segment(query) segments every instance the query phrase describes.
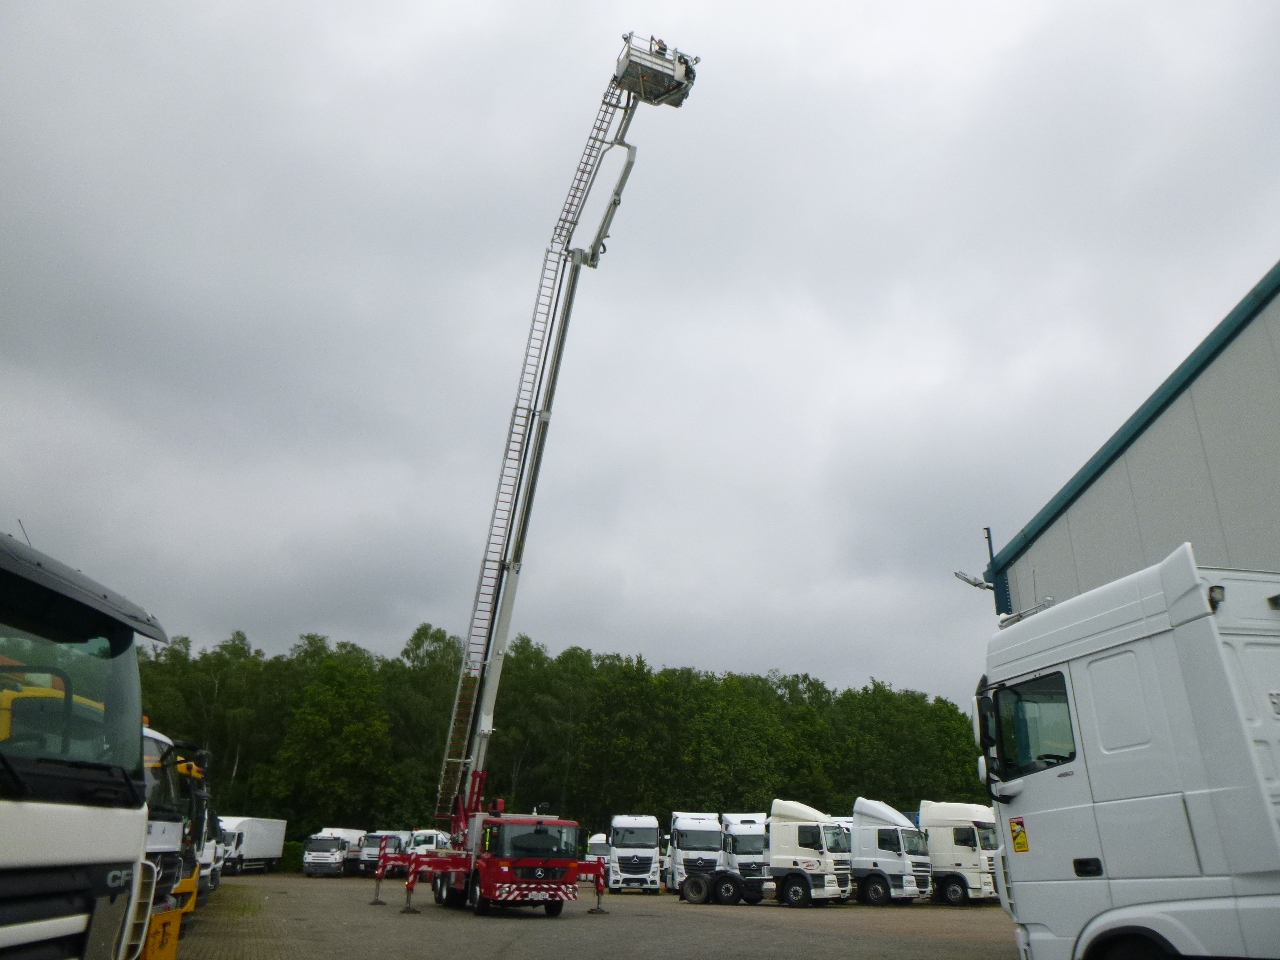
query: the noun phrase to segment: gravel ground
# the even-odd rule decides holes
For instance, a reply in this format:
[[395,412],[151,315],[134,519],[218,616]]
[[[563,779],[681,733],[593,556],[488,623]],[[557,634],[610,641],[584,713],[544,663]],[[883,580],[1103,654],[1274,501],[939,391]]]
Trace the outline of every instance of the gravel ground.
[[425,883],[414,894],[418,915],[401,914],[404,896],[402,881],[383,882],[382,895],[388,906],[371,906],[373,880],[357,878],[307,878],[292,873],[226,878],[207,906],[196,913],[179,948],[179,960],[412,960],[449,956],[476,960],[562,957],[571,960],[608,956],[613,960],[700,960],[719,957],[758,958],[934,958],[1017,960],[1012,924],[998,906],[947,907],[930,904],[876,908],[853,905],[792,909],[768,902],[755,906],[691,906],[670,895],[623,894],[605,897],[606,915],[589,915],[595,896],[584,884],[579,902],[567,904],[562,917],[550,919],[540,910],[520,908],[475,918],[469,911],[436,906]]

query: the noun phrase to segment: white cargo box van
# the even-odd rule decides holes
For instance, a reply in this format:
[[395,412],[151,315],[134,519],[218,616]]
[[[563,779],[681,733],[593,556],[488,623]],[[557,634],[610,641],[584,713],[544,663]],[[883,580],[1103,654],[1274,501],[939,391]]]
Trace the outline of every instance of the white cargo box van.
[[228,835],[226,863],[223,871],[236,875],[247,869],[271,870],[276,867],[282,854],[287,822],[283,820],[245,817],[219,817],[220,826]]

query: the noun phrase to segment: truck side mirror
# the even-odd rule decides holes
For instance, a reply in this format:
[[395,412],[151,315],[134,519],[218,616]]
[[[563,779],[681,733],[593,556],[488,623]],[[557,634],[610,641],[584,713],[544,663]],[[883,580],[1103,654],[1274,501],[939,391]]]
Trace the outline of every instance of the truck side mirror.
[[984,695],[976,698],[979,747],[985,753],[997,745],[994,701],[990,696]]

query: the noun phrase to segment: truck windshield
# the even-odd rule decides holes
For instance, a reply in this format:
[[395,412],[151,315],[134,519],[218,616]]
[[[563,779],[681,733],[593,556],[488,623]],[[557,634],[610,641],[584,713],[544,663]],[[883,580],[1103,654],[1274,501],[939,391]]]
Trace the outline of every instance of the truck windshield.
[[589,844],[588,849],[589,855],[594,856],[607,857],[609,854],[609,848],[608,844],[598,842]]
[[998,839],[994,824],[988,823],[975,822],[981,847],[983,850],[994,850],[998,848]]
[[679,834],[679,849],[687,851],[719,851],[721,844],[721,832],[717,830],[681,830]]
[[146,797],[149,819],[157,821],[181,822],[182,814],[171,750],[169,757],[165,756],[168,744],[144,735],[143,743]]
[[[59,597],[49,607],[67,606],[67,610],[42,610],[39,623],[34,615],[22,618],[22,626],[0,621],[0,750],[8,764],[0,764],[0,783],[20,778],[17,788],[33,800],[128,807],[142,806],[145,779],[142,754],[142,721],[138,664],[133,631]],[[8,583],[0,584],[0,606],[9,607],[7,591]]]
[[658,843],[658,828],[615,827],[613,831],[613,846],[621,848],[655,848]]
[[763,855],[765,846],[765,835],[730,835],[727,839],[727,851],[739,856],[748,855]]
[[899,829],[902,837],[902,844],[904,852],[909,855],[928,856],[926,839],[920,830]]
[[523,858],[572,858],[577,856],[577,826],[554,824],[503,824],[495,830],[497,834],[496,841],[490,840],[491,852],[504,856]]
[[322,837],[320,838],[311,838],[307,840],[304,848],[305,852],[314,853],[328,853],[340,850],[342,842],[340,839],[333,837]]
[[831,853],[850,853],[850,835],[841,827],[837,825],[824,825],[822,827],[827,851]]

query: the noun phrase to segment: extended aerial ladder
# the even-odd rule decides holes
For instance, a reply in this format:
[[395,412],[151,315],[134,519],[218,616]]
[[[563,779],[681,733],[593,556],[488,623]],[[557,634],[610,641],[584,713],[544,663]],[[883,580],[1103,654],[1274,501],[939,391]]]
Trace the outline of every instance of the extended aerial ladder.
[[[647,42],[628,33],[614,73],[610,78],[544,257],[530,330],[464,651],[439,784],[436,818],[449,819],[456,842],[466,830],[468,815],[482,809],[486,753],[493,726],[493,714],[540,465],[543,454],[567,330],[582,266],[597,267],[635,160],[636,148],[625,140],[638,104],[681,106],[692,88],[697,60],[651,37]],[[575,231],[607,151],[622,148],[627,154],[598,228],[586,248],[571,247]]]

